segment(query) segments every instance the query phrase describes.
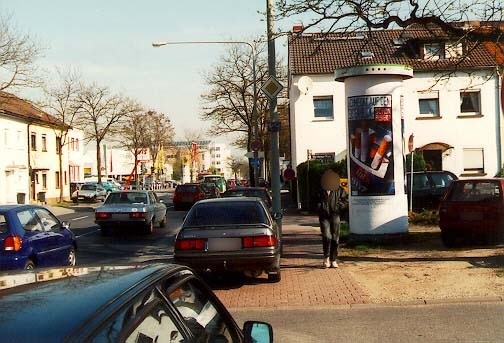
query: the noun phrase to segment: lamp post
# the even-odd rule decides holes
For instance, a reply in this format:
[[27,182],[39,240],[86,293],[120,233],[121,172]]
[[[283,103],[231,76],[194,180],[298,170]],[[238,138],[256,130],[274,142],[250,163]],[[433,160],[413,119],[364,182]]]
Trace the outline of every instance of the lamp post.
[[[252,140],[257,141],[259,137],[259,130],[257,114],[257,81],[256,64],[257,55],[255,46],[253,43],[246,41],[159,41],[151,43],[153,47],[159,47],[167,45],[183,45],[206,44],[244,44],[251,48],[252,54],[252,63],[253,85],[253,100],[252,115],[251,120],[253,124],[252,129]],[[253,178],[251,177],[251,182],[253,186],[257,186],[257,180],[259,167],[255,164],[258,160],[258,153],[257,149],[252,149],[254,150],[253,154],[255,163],[251,166],[251,163],[249,163],[249,168],[253,167]]]

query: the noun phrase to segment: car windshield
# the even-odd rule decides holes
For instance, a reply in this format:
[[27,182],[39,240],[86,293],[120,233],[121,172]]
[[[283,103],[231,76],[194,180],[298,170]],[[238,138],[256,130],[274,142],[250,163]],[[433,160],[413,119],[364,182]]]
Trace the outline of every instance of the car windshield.
[[85,184],[81,186],[81,190],[94,190],[92,191],[96,190],[97,186],[93,184]]
[[112,193],[110,194],[105,202],[105,204],[146,204],[147,202],[147,194],[140,192],[119,192],[117,193]]
[[206,191],[210,191],[216,188],[216,185],[212,183],[201,183],[200,186]]
[[488,181],[465,181],[461,182],[457,182],[447,198],[447,200],[453,201],[464,202],[472,202],[487,201],[496,200],[500,199],[501,193],[502,191],[498,182]]
[[234,203],[230,202],[210,203],[201,203],[192,208],[185,221],[184,226],[223,226],[232,225],[255,224],[268,224],[268,218],[263,208],[259,203],[250,201],[252,202],[238,202]]

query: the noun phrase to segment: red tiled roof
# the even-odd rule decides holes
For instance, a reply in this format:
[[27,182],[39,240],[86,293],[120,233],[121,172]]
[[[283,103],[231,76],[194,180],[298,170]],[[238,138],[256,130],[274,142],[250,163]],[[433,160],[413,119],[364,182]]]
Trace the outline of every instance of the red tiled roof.
[[[467,54],[464,58],[429,60],[423,59],[418,56],[420,49],[420,42],[437,41],[448,41],[450,37],[438,28],[426,28],[415,24],[407,29],[393,30],[383,30],[347,33],[329,33],[290,35],[288,43],[290,73],[295,75],[310,74],[331,74],[338,68],[370,64],[399,64],[411,66],[415,71],[444,70],[473,70],[496,67],[496,60],[483,45],[472,42],[468,43]],[[370,58],[362,57],[361,52],[371,52],[374,56]],[[395,44],[394,40],[402,40],[403,44]]]
[[44,125],[48,125],[54,127],[60,127],[63,125],[59,119],[39,109],[27,101],[19,98],[12,94],[0,90],[0,112],[12,116],[16,117],[28,122],[32,122]]

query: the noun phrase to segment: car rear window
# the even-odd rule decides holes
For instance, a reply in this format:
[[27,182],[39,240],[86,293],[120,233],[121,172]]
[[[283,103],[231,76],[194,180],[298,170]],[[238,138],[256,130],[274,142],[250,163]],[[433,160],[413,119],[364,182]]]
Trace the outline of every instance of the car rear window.
[[96,185],[92,184],[85,184],[81,186],[81,190],[96,190]]
[[105,202],[105,204],[129,204],[140,203],[147,204],[147,196],[145,193],[139,192],[124,192],[120,193],[110,193]]
[[194,185],[178,185],[176,191],[179,192],[190,193],[194,193],[198,192],[198,186]]
[[209,225],[209,226],[253,224],[268,224],[268,219],[263,207],[259,203],[250,201],[252,202],[241,202],[233,203],[229,202],[217,203],[203,203],[195,205],[188,214],[185,222],[185,226],[202,226]]
[[6,218],[4,214],[0,214],[0,234],[3,234],[8,232],[8,226]]
[[468,202],[489,201],[499,199],[501,198],[502,192],[499,182],[495,181],[481,181],[478,180],[474,181],[469,181],[457,182],[446,199],[451,201]]

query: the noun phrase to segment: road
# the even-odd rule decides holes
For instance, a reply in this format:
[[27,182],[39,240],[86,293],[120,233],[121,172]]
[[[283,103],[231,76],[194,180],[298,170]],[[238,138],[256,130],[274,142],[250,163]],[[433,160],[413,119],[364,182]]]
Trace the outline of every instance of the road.
[[399,342],[504,342],[504,327],[501,322],[504,315],[504,305],[500,303],[485,303],[483,304],[454,304],[411,306],[363,306],[352,308],[345,308],[279,309],[263,309],[259,310],[241,309],[235,309],[231,312],[241,327],[244,320],[259,320],[269,322],[274,327],[274,343],[340,343],[344,342],[359,343],[386,342],[390,343]]
[[119,234],[115,234],[109,237],[102,237],[99,228],[94,222],[94,208],[101,204],[80,204],[74,208],[76,213],[59,216],[60,219],[70,222],[71,228],[77,238],[78,249],[77,252],[77,265],[88,265],[125,264],[138,263],[156,260],[171,261],[173,253],[173,240],[186,212],[180,211],[174,211],[171,198],[172,193],[157,193],[162,200],[166,202],[169,210],[167,216],[167,225],[163,228],[155,227],[155,232],[151,235],[135,234],[133,231],[123,235]]

